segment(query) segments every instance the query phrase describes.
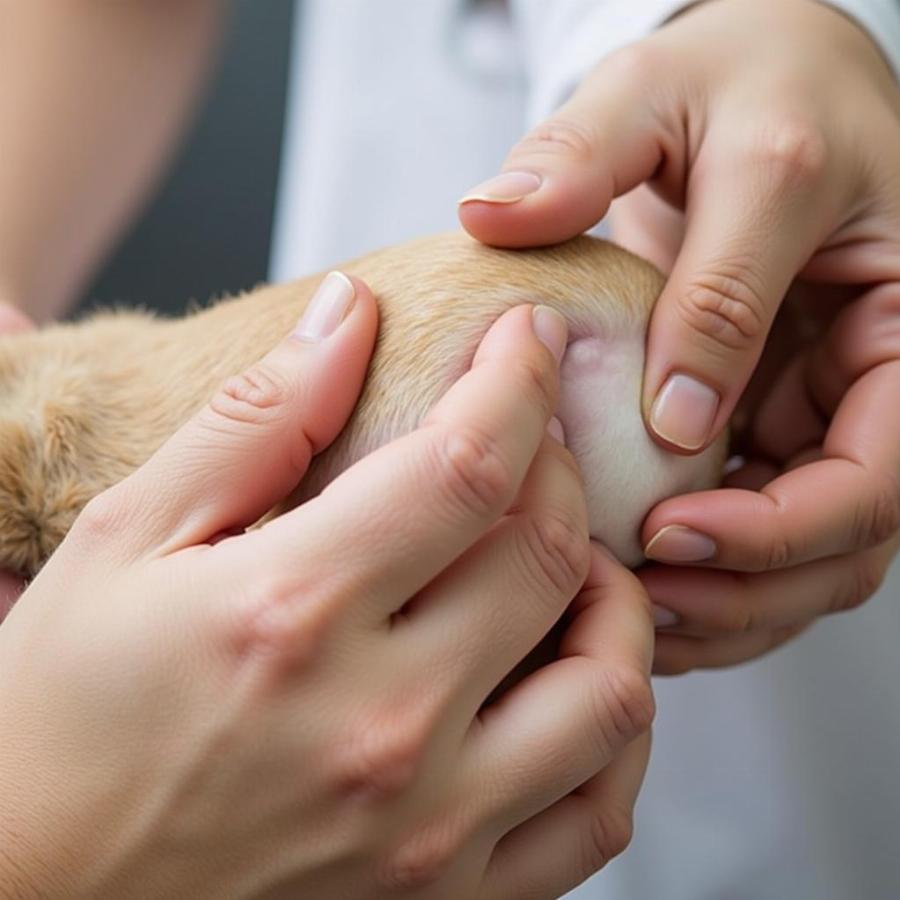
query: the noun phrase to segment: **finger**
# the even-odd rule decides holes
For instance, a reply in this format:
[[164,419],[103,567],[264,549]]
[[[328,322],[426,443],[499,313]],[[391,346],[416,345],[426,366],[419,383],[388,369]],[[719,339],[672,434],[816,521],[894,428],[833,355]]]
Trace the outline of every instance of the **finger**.
[[698,669],[723,668],[742,664],[774,651],[808,629],[813,622],[806,622],[772,631],[756,632],[744,635],[713,639],[658,634],[653,672],[657,675],[679,675]]
[[634,47],[609,57],[583,83],[567,103],[522,139],[511,151],[503,165],[501,175],[472,189],[460,200],[460,222],[477,239],[496,246],[517,247],[557,243],[591,228],[605,215],[611,200],[652,176],[665,156],[676,156],[676,142],[669,137],[672,127],[657,110],[661,84],[671,84],[672,71],[656,81],[661,66],[650,48]]
[[[627,744],[649,727],[654,711],[649,676],[653,651],[653,628],[646,595],[638,580],[603,551],[594,548],[587,583],[572,605],[572,621],[562,636],[559,659],[530,675],[483,711],[464,760],[463,785],[471,779],[471,796],[480,795],[486,814],[504,833],[551,805],[608,765]],[[486,795],[481,784],[493,786]]]
[[333,272],[321,283],[294,332],[242,375],[227,380],[207,405],[134,474],[109,493],[119,496],[118,505],[141,511],[141,527],[129,529],[130,552],[163,546],[162,553],[209,540],[216,534],[252,524],[293,489],[306,470],[312,456],[335,439],[354,407],[372,350],[377,324],[377,311],[373,297],[362,283]]
[[[395,623],[387,653],[406,660],[415,680],[438,684],[453,701],[453,712],[464,732],[477,711],[500,682],[546,635],[586,580],[590,558],[587,511],[582,481],[574,460],[562,445],[548,436],[534,461],[511,512],[408,605]],[[440,679],[429,679],[430,672],[440,673]]]
[[822,446],[822,459],[790,470],[763,487],[760,492],[726,489],[673,498],[656,506],[644,522],[645,555],[652,560],[675,564],[691,563],[749,572],[794,566],[808,561],[880,545],[900,529],[900,417],[885,413],[900,408],[900,361],[886,363],[866,373],[853,384],[836,414]]
[[633,828],[633,810],[646,772],[651,744],[650,733],[646,732],[626,747],[617,758],[584,785],[512,831],[499,842],[491,858],[479,898],[486,900],[536,900],[557,898],[580,884],[625,850],[630,841]]
[[838,557],[833,557],[782,570],[746,576],[739,573],[656,566],[648,566],[637,574],[655,606],[668,615],[658,612],[656,618],[668,634],[702,637],[723,637],[778,630],[811,620],[823,615],[856,608],[877,591],[897,550],[899,542],[896,538],[876,548]]
[[35,325],[31,318],[15,306],[11,304],[0,302],[0,335],[11,335],[27,331],[34,330]]
[[821,444],[827,431],[827,421],[812,399],[806,380],[808,361],[805,356],[800,356],[793,361],[776,380],[754,417],[752,430],[754,447],[772,459],[784,462],[805,448]]
[[780,474],[780,469],[764,460],[750,459],[741,461],[739,465],[727,473],[723,481],[723,485],[729,487],[757,491]]
[[846,307],[835,319],[824,338],[809,355],[805,372],[806,388],[820,410],[830,417],[836,411],[850,387],[861,375],[900,359],[900,330],[896,327],[900,316],[900,250],[897,250],[895,281],[880,285]]
[[[727,422],[758,361],[772,323],[791,281],[824,237],[822,192],[810,190],[822,178],[820,152],[816,141],[777,135],[751,157],[717,149],[698,159],[693,172],[687,206],[685,239],[672,272],[653,313],[649,327],[643,398],[649,430],[663,446],[692,454],[706,447]],[[716,146],[716,135],[709,135],[710,146]]]
[[[394,613],[485,533],[511,506],[546,432],[558,395],[559,362],[566,344],[566,321],[557,313],[543,307],[518,306],[500,317],[483,339],[470,369],[441,399],[418,430],[383,447],[344,472],[316,498],[268,523],[247,546],[266,569],[301,581],[306,591],[367,600],[358,606],[367,619],[374,609],[380,622]],[[313,570],[306,561],[317,560]]]
[[[818,285],[801,282],[793,286],[790,301],[795,323],[789,334],[791,348],[799,342],[811,343],[811,349],[796,356],[788,367],[771,383],[754,417],[753,438],[755,448],[775,459],[783,461],[812,445],[822,443],[829,423],[847,390],[857,378],[879,365],[900,358],[900,334],[894,324],[900,314],[900,288],[895,284],[883,284],[859,297],[859,290],[846,285]],[[830,321],[823,336],[820,327]]]

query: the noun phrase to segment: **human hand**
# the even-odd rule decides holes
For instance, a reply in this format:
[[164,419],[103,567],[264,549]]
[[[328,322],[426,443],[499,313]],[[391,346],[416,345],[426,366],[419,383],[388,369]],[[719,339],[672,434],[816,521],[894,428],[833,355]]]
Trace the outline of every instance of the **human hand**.
[[[794,346],[783,370],[763,379],[764,392],[748,420],[750,465],[731,479],[738,487],[666,500],[649,515],[643,533],[648,557],[671,564],[642,575],[668,629],[658,642],[657,666],[662,672],[743,661],[782,641],[824,612],[855,605],[874,591],[890,561],[900,520],[900,418],[889,413],[900,406],[900,185],[900,90],[872,41],[850,20],[816,0],[721,0],[696,5],[650,37],[603,61],[559,112],[513,149],[503,169],[526,173],[477,190],[461,206],[462,223],[477,237],[492,244],[519,246],[562,240],[591,226],[613,205],[614,237],[671,273],[655,311],[648,339],[643,400],[648,429],[662,445],[679,452],[696,452],[726,425],[747,385],[788,287],[798,278],[817,289],[816,319],[833,319],[826,333]],[[691,634],[712,640],[684,643]]]
[[[421,429],[373,453],[332,482],[320,496],[250,532],[243,530],[292,490],[314,454],[333,440],[351,411],[374,339],[376,310],[366,287],[356,282],[353,307],[333,333],[317,342],[289,338],[244,376],[232,380],[140,470],[91,502],[0,629],[0,882],[21,898],[256,897],[397,897],[510,898],[559,896],[623,848],[647,758],[653,632],[648,600],[636,579],[588,541],[583,488],[569,453],[549,433],[566,330],[556,314],[518,306],[500,319],[482,342],[470,371],[444,396]],[[555,623],[574,595],[557,660],[531,674],[486,708],[485,697]]]

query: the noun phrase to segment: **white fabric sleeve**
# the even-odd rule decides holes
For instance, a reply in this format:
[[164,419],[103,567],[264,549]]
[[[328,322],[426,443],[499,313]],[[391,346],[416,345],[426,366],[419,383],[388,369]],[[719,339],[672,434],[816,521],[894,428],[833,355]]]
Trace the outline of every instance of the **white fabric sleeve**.
[[[696,0],[551,0],[508,0],[525,58],[529,80],[528,123],[537,123],[561,104],[590,70],[603,58],[615,50],[644,37]],[[900,78],[900,0],[817,0],[843,12],[860,24],[871,35]]]

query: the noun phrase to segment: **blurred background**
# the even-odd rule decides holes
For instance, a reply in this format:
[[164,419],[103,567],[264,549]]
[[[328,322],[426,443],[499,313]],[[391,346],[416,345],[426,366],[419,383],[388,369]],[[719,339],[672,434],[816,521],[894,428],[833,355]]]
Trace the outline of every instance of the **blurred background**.
[[212,296],[252,287],[266,278],[281,144],[294,0],[236,0],[233,7],[216,74],[190,132],[156,197],[84,294],[79,309],[112,304],[145,305],[167,312],[180,312],[190,300],[205,302]]

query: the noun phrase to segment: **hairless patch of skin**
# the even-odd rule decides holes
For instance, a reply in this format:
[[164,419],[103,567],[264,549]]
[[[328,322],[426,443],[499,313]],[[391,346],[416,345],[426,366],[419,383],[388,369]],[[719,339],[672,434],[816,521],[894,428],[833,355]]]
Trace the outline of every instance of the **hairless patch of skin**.
[[698,456],[685,458],[665,452],[647,436],[640,410],[640,391],[644,354],[644,331],[627,330],[610,335],[579,338],[570,344],[562,363],[560,401],[558,415],[565,429],[567,445],[579,463],[585,484],[591,535],[603,541],[620,560],[633,567],[643,560],[637,530],[644,515],[663,496],[713,486],[718,478],[722,448],[714,446]]
[[[661,276],[648,264],[610,244],[584,237],[549,250],[505,251],[485,247],[460,234],[448,234],[390,248],[346,264],[342,269],[367,281],[378,299],[382,321],[375,355],[358,408],[337,441],[314,459],[309,474],[287,505],[313,495],[348,466],[379,445],[416,427],[453,380],[465,371],[484,332],[503,311],[524,301],[552,306],[567,316],[571,339],[563,364],[559,415],[584,476],[592,533],[629,564],[639,563],[638,527],[649,508],[664,496],[713,485],[721,472],[723,442],[698,457],[674,456],[659,449],[645,433],[639,403],[644,336],[652,305],[662,285]],[[290,331],[322,276],[315,276],[290,284],[265,287],[178,320],[157,319],[145,313],[105,313],[80,322],[0,339],[0,567],[31,575],[62,539],[86,501],[136,468],[204,402],[225,378],[249,366]]]

